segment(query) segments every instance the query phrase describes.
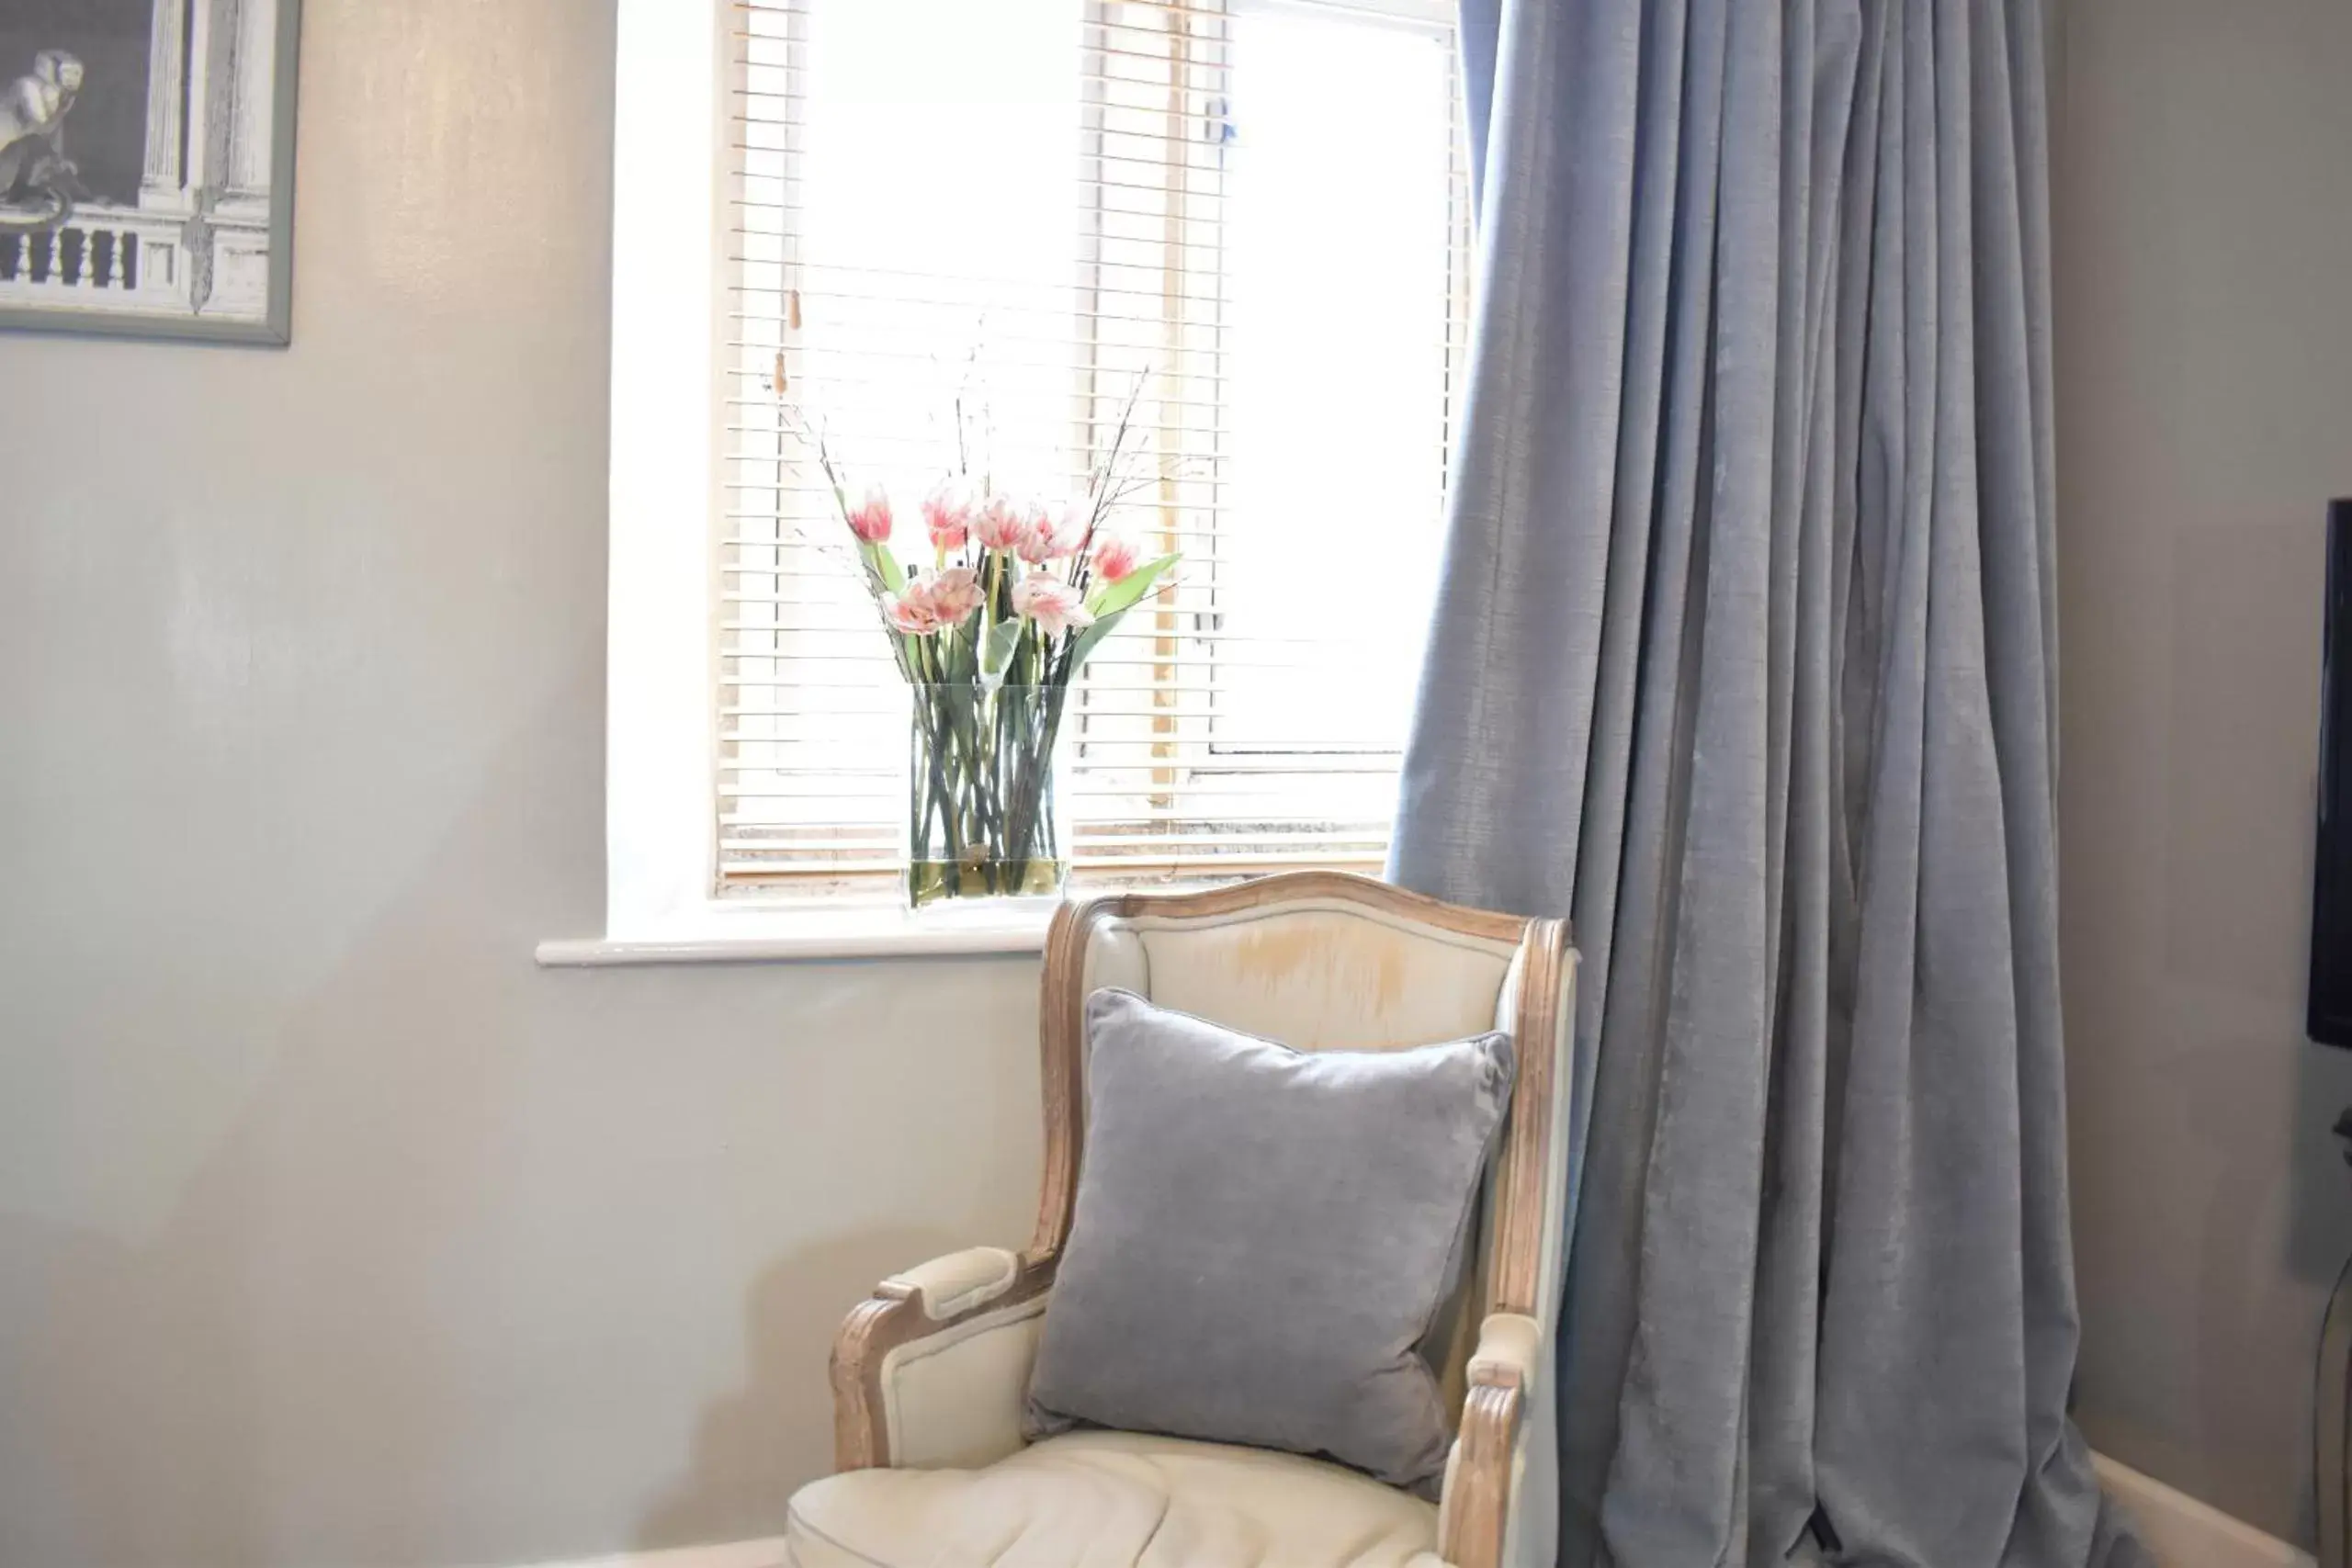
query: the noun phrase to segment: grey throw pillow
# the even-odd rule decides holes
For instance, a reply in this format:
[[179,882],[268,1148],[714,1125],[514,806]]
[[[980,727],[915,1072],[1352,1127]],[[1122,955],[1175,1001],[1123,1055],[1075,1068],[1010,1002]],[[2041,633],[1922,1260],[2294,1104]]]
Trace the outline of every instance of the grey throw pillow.
[[1507,1108],[1515,1063],[1507,1034],[1397,1050],[1301,1052],[1106,988],[1088,998],[1088,1128],[1072,1229],[1046,1311],[1026,1413],[1033,1437],[1082,1423],[1324,1455],[1398,1485],[1428,1490],[1441,1478],[1450,1438],[1436,1376],[1417,1350],[1452,1288],[1487,1158]]

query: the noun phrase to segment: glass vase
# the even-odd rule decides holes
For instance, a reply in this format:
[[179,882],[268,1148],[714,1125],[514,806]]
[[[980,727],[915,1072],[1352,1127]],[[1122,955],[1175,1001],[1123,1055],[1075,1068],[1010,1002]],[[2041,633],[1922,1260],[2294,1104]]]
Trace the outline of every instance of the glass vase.
[[976,682],[911,686],[906,892],[915,908],[946,899],[1057,895],[1068,871],[1055,764],[1067,686],[1006,685],[990,690]]

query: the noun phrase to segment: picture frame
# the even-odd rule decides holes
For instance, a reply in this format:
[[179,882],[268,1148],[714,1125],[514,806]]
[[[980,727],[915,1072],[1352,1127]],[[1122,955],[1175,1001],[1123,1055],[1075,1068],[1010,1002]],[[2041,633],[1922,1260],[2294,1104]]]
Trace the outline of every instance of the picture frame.
[[0,0],[0,329],[285,346],[290,341],[293,212],[300,0]]

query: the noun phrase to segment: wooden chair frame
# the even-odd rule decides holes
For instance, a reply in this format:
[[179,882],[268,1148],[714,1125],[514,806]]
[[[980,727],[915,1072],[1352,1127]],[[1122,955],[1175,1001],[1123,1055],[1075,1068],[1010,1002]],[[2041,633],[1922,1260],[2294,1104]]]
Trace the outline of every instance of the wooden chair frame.
[[[935,1316],[918,1286],[888,1280],[850,1314],[837,1336],[832,1360],[837,1471],[885,1466],[891,1462],[880,1378],[889,1351],[1047,1292],[1071,1225],[1084,1136],[1083,1023],[1085,958],[1093,934],[1104,921],[1141,917],[1210,918],[1304,901],[1351,903],[1451,932],[1519,946],[1515,1025],[1519,1077],[1496,1165],[1485,1290],[1486,1314],[1534,1319],[1539,1302],[1546,1179],[1554,1139],[1566,1134],[1553,1125],[1554,1076],[1569,1066],[1555,1059],[1562,987],[1574,953],[1567,921],[1512,917],[1444,903],[1359,875],[1308,870],[1198,892],[1116,894],[1066,905],[1055,914],[1045,952],[1040,1003],[1045,1142],[1043,1183],[1035,1231],[1008,1280],[963,1310]],[[1458,1568],[1497,1568],[1501,1559],[1510,1504],[1513,1456],[1526,1389],[1525,1361],[1484,1352],[1471,1359],[1455,1462],[1448,1476],[1441,1554]]]

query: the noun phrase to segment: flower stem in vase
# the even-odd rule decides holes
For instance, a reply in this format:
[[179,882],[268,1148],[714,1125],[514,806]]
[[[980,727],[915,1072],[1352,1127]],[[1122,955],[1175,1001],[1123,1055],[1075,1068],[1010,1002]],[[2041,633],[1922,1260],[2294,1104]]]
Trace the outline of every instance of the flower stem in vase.
[[910,739],[908,896],[917,906],[941,898],[1049,893],[1057,889],[1062,871],[1052,818],[1052,753],[1063,693],[1055,686],[1008,684],[991,690],[976,683],[940,683],[915,688]]

